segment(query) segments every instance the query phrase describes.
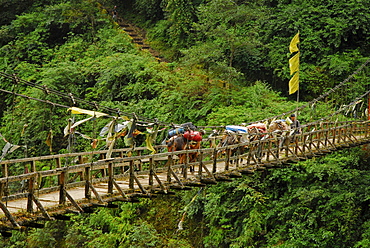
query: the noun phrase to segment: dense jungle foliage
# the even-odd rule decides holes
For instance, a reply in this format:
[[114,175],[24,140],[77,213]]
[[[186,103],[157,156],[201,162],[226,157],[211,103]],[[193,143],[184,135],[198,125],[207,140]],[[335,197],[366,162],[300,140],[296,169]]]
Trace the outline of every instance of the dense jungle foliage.
[[[45,90],[0,76],[0,90],[0,148],[7,142],[22,146],[17,151],[6,155],[5,159],[68,152],[69,141],[63,132],[69,119],[81,120],[65,108],[74,106],[87,109],[92,107],[82,102],[74,102],[74,97],[97,104],[96,110],[104,112],[106,108],[171,123],[192,122],[197,125],[220,125],[246,123],[283,113],[297,106],[295,95],[289,97],[287,83],[290,78],[288,61],[290,54],[288,48],[291,39],[299,30],[301,42],[300,87],[301,104],[311,100],[344,80],[369,58],[370,48],[370,2],[363,0],[302,1],[272,0],[257,1],[199,0],[116,0],[0,0],[0,72],[11,74]],[[1,247],[241,247],[370,247],[369,200],[369,153],[366,146],[334,153],[325,157],[262,172],[230,182],[178,194],[143,200],[139,203],[120,203],[118,209],[97,209],[91,214],[72,216],[72,221],[47,221],[45,229],[31,229],[27,232],[13,232],[13,237],[0,240]],[[118,6],[119,16],[145,29],[149,44],[172,62],[160,63],[147,52],[141,50],[132,42],[132,38],[112,20],[110,12],[114,5]],[[315,117],[327,116],[330,106],[346,103],[365,91],[370,83],[367,75],[370,69],[366,68],[353,78],[351,91],[341,91],[338,96],[315,110]],[[82,124],[80,132],[95,139],[106,122],[103,118]],[[79,136],[73,148],[80,151],[92,150],[89,140]],[[305,114],[299,117],[302,122],[309,122],[313,115]],[[49,92],[58,92],[70,95],[69,99]],[[53,136],[51,147],[45,141],[50,134]],[[44,101],[36,101],[15,94],[25,95]],[[14,172],[22,168],[13,168]]]

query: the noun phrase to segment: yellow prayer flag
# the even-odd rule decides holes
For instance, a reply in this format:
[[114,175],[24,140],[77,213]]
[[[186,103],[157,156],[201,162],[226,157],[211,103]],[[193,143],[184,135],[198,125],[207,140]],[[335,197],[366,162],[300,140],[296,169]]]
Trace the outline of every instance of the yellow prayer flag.
[[299,72],[297,71],[290,80],[289,83],[289,94],[292,94],[296,92],[299,88]]
[[299,70],[299,57],[300,53],[298,51],[298,53],[293,56],[293,57],[289,59],[290,75],[293,75],[293,73]]
[[155,154],[156,152],[156,151],[152,144],[152,137],[151,135],[153,134],[147,133],[146,136],[146,141],[145,139],[146,145],[148,150],[152,151],[152,154]]
[[99,118],[100,117],[104,116],[108,116],[108,114],[103,113],[95,111],[87,110],[76,107],[70,107],[72,108],[68,108],[67,111],[71,111],[72,114],[85,114]]
[[299,41],[299,31],[293,38],[291,41],[289,48],[290,52],[291,53],[299,51],[298,46],[297,48],[297,44],[301,41]]
[[46,139],[45,142],[49,148],[50,152],[52,152],[52,147],[53,133],[52,129],[50,129]]

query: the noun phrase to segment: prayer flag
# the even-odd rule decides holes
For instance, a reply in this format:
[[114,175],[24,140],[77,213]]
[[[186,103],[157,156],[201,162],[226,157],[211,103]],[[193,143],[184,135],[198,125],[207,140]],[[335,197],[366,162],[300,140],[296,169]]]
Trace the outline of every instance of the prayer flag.
[[70,107],[72,108],[68,108],[67,111],[69,111],[70,110],[72,114],[87,114],[91,116],[99,118],[100,117],[104,116],[108,116],[108,114],[103,113],[95,111],[87,110],[75,107]]
[[296,92],[299,88],[299,72],[297,71],[290,80],[289,83],[289,94],[292,94]]
[[293,75],[293,73],[299,70],[299,57],[300,53],[298,53],[300,52],[296,53],[293,57],[289,59],[290,75]]
[[291,41],[289,48],[290,52],[291,53],[299,51],[298,46],[297,48],[297,44],[301,41],[299,41],[299,31],[293,38]]

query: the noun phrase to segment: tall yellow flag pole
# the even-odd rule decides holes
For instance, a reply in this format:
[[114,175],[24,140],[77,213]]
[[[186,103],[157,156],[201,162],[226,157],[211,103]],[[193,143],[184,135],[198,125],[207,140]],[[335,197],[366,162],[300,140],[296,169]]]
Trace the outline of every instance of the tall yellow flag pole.
[[289,48],[290,53],[296,53],[294,56],[289,59],[290,75],[293,75],[289,82],[289,94],[293,94],[293,93],[297,92],[297,104],[299,101],[299,59],[300,53],[299,49],[297,45],[300,42],[299,37],[299,30],[298,32],[293,38],[290,43]]

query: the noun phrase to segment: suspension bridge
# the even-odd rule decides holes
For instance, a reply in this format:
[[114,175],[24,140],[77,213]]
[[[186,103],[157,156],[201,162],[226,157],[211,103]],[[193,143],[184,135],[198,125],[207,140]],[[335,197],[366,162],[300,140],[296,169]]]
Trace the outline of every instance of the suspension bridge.
[[[169,152],[161,145],[113,149],[113,145],[108,150],[94,150],[86,152],[71,152],[62,154],[10,159],[4,159],[4,148],[0,163],[1,167],[0,188],[0,232],[4,234],[10,230],[20,230],[30,227],[42,227],[43,220],[68,219],[67,213],[85,213],[96,207],[116,207],[114,201],[135,202],[144,197],[150,198],[160,194],[173,194],[178,190],[188,190],[194,187],[203,187],[223,181],[229,181],[258,171],[271,169],[324,155],[339,150],[359,146],[370,143],[369,90],[351,99],[349,103],[336,105],[334,99],[331,103],[329,98],[335,99],[342,94],[341,89],[348,88],[353,77],[363,70],[369,62],[369,60],[363,64],[348,78],[324,94],[310,102],[280,115],[257,121],[267,123],[276,119],[284,118],[291,113],[297,113],[315,116],[314,109],[320,105],[328,109],[328,115],[316,118],[301,127],[301,133],[289,132],[278,136],[271,133],[264,134],[264,138],[232,145],[220,146],[221,135],[203,139],[200,149]],[[89,102],[69,94],[56,91],[45,86],[20,79],[16,75],[0,72],[0,76],[7,78],[16,84],[23,84],[66,99],[73,103],[79,102],[93,109],[100,109],[164,126],[169,126],[170,124],[124,112]],[[0,91],[18,97],[39,101],[59,107],[71,108],[68,106],[16,93],[12,90],[0,89]],[[197,161],[190,163],[189,156],[195,152],[199,155]],[[185,162],[180,165],[178,157],[185,154]],[[198,127],[205,129],[224,128],[222,125],[217,127]],[[15,168],[28,168],[20,171]]]
[[[40,220],[51,220],[65,217],[65,213],[82,213],[93,207],[113,207],[116,201],[136,202],[140,197],[153,197],[157,194],[173,194],[175,190],[186,190],[192,187],[203,187],[209,184],[215,184],[219,181],[228,181],[259,170],[263,170],[301,161],[342,149],[370,143],[370,127],[368,121],[349,121],[347,122],[323,122],[305,125],[301,133],[264,139],[222,147],[218,146],[198,149],[199,157],[198,161],[189,163],[187,159],[184,164],[176,164],[176,157],[182,154],[189,155],[193,150],[147,154],[146,147],[131,149],[116,149],[112,151],[113,155],[109,158],[105,158],[106,150],[63,154],[1,161],[2,173],[0,180],[0,191],[1,197],[0,206],[3,212],[1,226],[2,230],[17,229],[33,226]],[[29,164],[31,170],[27,173],[16,175],[10,175],[11,168],[18,164]],[[18,188],[23,184],[27,185],[19,192],[11,192],[10,188]],[[218,142],[218,136],[203,141],[203,143]],[[39,164],[47,164],[50,169],[39,171]],[[230,153],[233,148],[244,152]],[[63,166],[67,160],[74,161],[67,166]],[[157,145],[156,150],[164,148]],[[46,180],[48,187],[43,186]]]

